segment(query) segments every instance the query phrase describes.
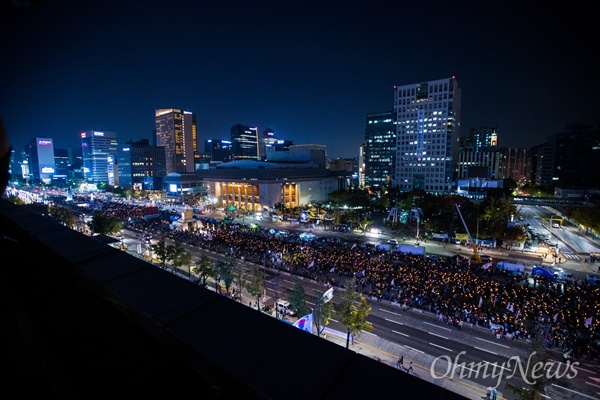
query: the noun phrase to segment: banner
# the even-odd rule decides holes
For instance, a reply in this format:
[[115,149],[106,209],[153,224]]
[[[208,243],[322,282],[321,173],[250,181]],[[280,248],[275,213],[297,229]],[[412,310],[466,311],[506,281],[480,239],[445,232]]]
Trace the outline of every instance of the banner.
[[323,294],[322,299],[323,303],[327,303],[328,302],[332,299],[334,294],[334,290],[332,286],[330,289],[329,289]]

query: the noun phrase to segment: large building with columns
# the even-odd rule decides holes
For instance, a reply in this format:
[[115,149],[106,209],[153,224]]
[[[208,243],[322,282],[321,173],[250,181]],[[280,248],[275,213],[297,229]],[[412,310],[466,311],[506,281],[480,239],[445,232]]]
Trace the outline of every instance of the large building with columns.
[[315,202],[325,202],[329,200],[329,194],[335,190],[342,189],[344,184],[337,176],[333,176],[329,171],[314,164],[298,163],[278,163],[242,160],[219,165],[215,169],[199,170],[196,174],[205,184],[209,190],[213,201],[225,207],[235,206],[238,210],[259,211],[271,210],[276,204],[283,204],[287,209]]

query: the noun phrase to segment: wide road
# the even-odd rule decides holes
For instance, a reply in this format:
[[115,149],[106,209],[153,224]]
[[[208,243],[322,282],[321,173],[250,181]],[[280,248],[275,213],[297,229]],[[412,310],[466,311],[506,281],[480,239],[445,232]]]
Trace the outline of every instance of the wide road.
[[[494,333],[487,329],[468,325],[464,325],[461,330],[438,319],[430,312],[415,310],[404,310],[399,305],[384,301],[378,302],[372,299],[367,300],[372,309],[367,320],[374,326],[373,332],[363,332],[359,335],[374,335],[381,339],[398,345],[405,349],[406,359],[413,359],[418,355],[429,362],[428,367],[434,367],[440,375],[445,373],[444,366],[439,360],[454,360],[465,365],[455,370],[455,379],[463,379],[485,386],[494,386],[500,381],[499,391],[508,395],[507,383],[525,386],[517,361],[525,366],[532,351],[531,346],[523,340],[497,339]],[[600,367],[587,362],[574,367],[577,375],[573,378],[563,377],[555,380],[550,388],[554,394],[551,398],[599,398]],[[266,303],[271,304],[278,298],[285,298],[288,289],[292,289],[299,279],[305,288],[309,307],[318,308],[316,300],[327,288],[323,284],[306,279],[300,279],[287,273],[278,271],[267,265],[265,282],[267,290]],[[146,248],[139,232],[124,230],[124,242],[132,252]],[[458,252],[468,254],[469,250],[455,245],[443,245],[436,243],[426,243],[427,252],[445,253],[449,255]],[[566,372],[566,367],[559,368],[562,355],[558,352],[551,351],[547,366],[560,376]],[[206,251],[188,246],[188,250],[198,259],[200,254],[204,254],[214,261],[231,261],[231,258],[215,252]],[[379,235],[361,235],[341,234],[345,238],[358,241],[387,241]],[[254,264],[235,258],[236,265],[248,272]],[[332,319],[328,328],[342,332],[346,330],[339,321]],[[242,301],[246,304],[253,299],[244,291]],[[335,288],[334,303],[340,300],[339,288]],[[338,232],[322,232],[327,235],[341,236]],[[187,271],[181,271],[180,276],[187,278]],[[513,257],[512,253],[506,252],[506,257]],[[527,257],[527,255],[519,254],[514,257]],[[295,229],[291,226],[285,228],[291,231]]]

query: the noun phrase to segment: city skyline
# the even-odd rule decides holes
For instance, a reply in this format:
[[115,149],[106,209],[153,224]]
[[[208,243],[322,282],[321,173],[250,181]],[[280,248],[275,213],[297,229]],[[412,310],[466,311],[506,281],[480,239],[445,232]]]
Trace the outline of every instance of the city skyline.
[[461,136],[480,126],[497,127],[501,147],[532,147],[574,123],[600,125],[593,97],[600,87],[596,65],[589,53],[599,43],[592,31],[593,11],[582,4],[578,9],[545,7],[543,14],[534,5],[511,4],[503,6],[465,2],[457,5],[431,1],[426,7],[415,4],[360,3],[351,5],[335,1],[322,2],[318,5],[261,1],[250,3],[231,0],[209,5],[186,1],[82,4],[77,1],[2,1],[1,51],[9,61],[0,80],[3,89],[0,97],[1,115],[16,152],[34,137],[53,137],[56,149],[81,145],[80,133],[90,130],[116,131],[120,143],[139,138],[152,139],[155,109],[178,108],[196,113],[200,146],[205,139],[229,139],[231,127],[237,124],[256,126],[259,132],[272,128],[278,138],[293,140],[297,144],[326,144],[329,157],[356,157],[365,137],[366,114],[393,109],[393,87],[456,76],[462,91]]

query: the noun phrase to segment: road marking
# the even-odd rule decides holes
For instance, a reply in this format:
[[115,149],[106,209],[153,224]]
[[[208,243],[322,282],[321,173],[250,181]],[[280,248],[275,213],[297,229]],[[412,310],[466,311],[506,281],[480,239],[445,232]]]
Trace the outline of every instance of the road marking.
[[401,315],[402,317],[402,314],[396,313],[388,310],[382,309],[378,309],[381,311],[389,313],[400,317]]
[[585,381],[586,384],[599,388],[600,388],[600,385],[595,384],[591,382]]
[[[589,373],[592,374],[597,374],[597,371],[595,371],[583,368],[578,366],[572,365],[572,366],[578,370],[584,371]],[[598,378],[593,378],[596,379]]]
[[448,340],[448,337],[445,337],[431,332],[427,332],[431,335],[441,338]]
[[364,330],[361,330],[361,333],[365,333],[371,335],[375,337],[377,337],[379,336],[375,334]]
[[487,352],[494,355],[498,356],[498,353],[493,352],[486,349],[480,348],[476,346],[474,346],[474,348],[482,351]]
[[404,325],[403,323],[396,321],[390,319],[384,318],[384,320],[400,325]]
[[404,346],[410,349],[419,353],[425,354],[424,353],[424,352],[420,350],[413,348],[409,346]]
[[437,328],[442,329],[449,331],[451,331],[451,329],[443,327],[441,327],[437,325],[426,322],[423,323]]
[[409,335],[404,333],[393,330],[392,331],[392,332],[397,334],[402,335],[406,337],[409,337]]
[[458,367],[469,370],[470,371],[478,373],[478,370],[472,369],[473,368],[469,368],[464,364],[459,364],[455,366]]
[[492,344],[509,349],[510,349],[510,346],[503,345],[495,342],[484,339],[477,337],[476,338],[476,339]]
[[486,364],[490,364],[493,365],[494,368],[499,368],[503,370],[512,371],[510,368],[504,367],[504,366],[497,363],[498,362],[483,361],[482,362]]
[[440,348],[449,352],[453,352],[453,350],[446,348],[430,342],[429,344],[436,347]]

